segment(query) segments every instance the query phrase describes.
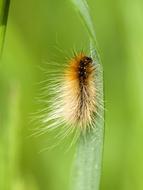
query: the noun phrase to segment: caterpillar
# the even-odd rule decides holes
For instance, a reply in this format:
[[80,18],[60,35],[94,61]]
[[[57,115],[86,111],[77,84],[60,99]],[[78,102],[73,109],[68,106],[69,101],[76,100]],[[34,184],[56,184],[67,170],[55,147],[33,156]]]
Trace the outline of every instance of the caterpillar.
[[102,70],[100,65],[96,63],[96,61],[92,56],[88,56],[83,52],[78,52],[80,53],[75,53],[73,57],[69,59],[66,64],[61,64],[53,62],[48,64],[47,79],[45,87],[46,88],[45,92],[46,96],[46,107],[42,115],[41,122],[45,125],[41,130],[40,128],[40,133],[44,133],[48,131],[53,131],[53,129],[59,129],[58,137],[63,138],[67,137],[70,134],[74,133],[75,137],[74,141],[76,141],[81,134],[87,135],[85,134],[95,128],[96,128],[96,118],[99,113],[99,109],[103,108],[103,104],[101,101],[101,94],[100,88],[101,82],[100,77]]
[[92,121],[93,114],[96,109],[96,92],[94,80],[95,74],[94,76],[95,68],[93,64],[92,65],[92,60],[91,58],[86,56],[82,53],[80,53],[72,59],[70,60],[69,65],[64,75],[64,81],[62,91],[61,99],[63,102],[63,112],[62,114],[65,119],[69,124],[76,125],[76,126],[81,128],[81,130],[82,130],[88,126]]

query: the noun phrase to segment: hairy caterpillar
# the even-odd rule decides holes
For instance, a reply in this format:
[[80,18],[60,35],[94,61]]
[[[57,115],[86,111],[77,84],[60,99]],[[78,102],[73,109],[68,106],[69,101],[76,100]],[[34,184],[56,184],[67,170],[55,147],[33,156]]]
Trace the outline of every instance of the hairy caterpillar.
[[103,104],[102,104],[100,96],[101,96],[100,87],[101,82],[100,79],[100,74],[101,70],[100,65],[96,63],[96,62],[92,56],[88,56],[83,52],[79,52],[81,53],[76,54],[69,60],[64,64],[52,63],[48,64],[47,79],[45,89],[46,87],[45,93],[46,97],[45,101],[46,103],[46,107],[43,111],[41,119],[42,124],[43,123],[44,127],[40,130],[40,134],[55,129],[61,129],[57,136],[61,138],[65,138],[70,134],[74,133],[74,141],[76,141],[81,134],[87,135],[85,134],[96,128],[96,118],[99,114],[99,110],[103,108]]
[[94,80],[95,75],[94,74],[95,68],[90,57],[85,56],[82,52],[80,54],[76,56],[70,61],[66,71],[65,72],[64,77],[64,81],[60,97],[63,103],[62,108],[63,106],[63,109],[61,113],[66,121],[67,122],[72,125],[74,125],[81,128],[81,130],[82,130],[92,123],[92,119],[94,112],[96,109],[96,91],[95,87]]

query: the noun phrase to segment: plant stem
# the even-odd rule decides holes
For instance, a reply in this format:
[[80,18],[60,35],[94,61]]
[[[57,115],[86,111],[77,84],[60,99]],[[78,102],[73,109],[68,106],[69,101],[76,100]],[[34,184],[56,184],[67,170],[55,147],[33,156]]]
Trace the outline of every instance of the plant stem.
[[[80,141],[78,145],[77,150],[75,161],[74,176],[73,183],[72,188],[73,186],[73,190],[99,190],[100,186],[100,182],[102,166],[102,156],[103,152],[104,136],[104,110],[102,109],[98,109],[99,113],[96,118],[96,122],[95,129],[86,135],[86,142],[83,136],[80,137]],[[89,10],[87,2],[84,0],[71,0],[74,6],[81,17],[89,35],[92,51],[91,53],[93,54],[93,48],[94,50],[94,55],[96,64],[98,64],[101,68],[101,62],[100,57],[98,51],[95,32],[92,20],[90,14],[89,15]],[[100,102],[103,102],[103,78],[102,71],[101,73],[97,73],[100,78],[100,82],[101,82],[100,86],[98,90],[100,94]]]
[[8,14],[9,10],[10,0],[0,0],[0,57],[1,59],[4,44],[5,36],[7,22]]

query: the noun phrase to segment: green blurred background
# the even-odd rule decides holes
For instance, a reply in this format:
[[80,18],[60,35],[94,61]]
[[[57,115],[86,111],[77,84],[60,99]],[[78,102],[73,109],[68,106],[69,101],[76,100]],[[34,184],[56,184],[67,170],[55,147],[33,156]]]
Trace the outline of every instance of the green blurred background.
[[[47,146],[47,139],[51,138],[48,134],[38,137],[28,137],[33,133],[34,123],[30,121],[29,115],[37,110],[39,105],[35,104],[35,99],[38,89],[37,82],[42,81],[47,76],[38,67],[44,65],[43,60],[55,60],[61,62],[64,56],[60,51],[59,56],[56,50],[61,48],[63,52],[70,54],[73,48],[78,50],[82,47],[88,48],[88,40],[87,33],[78,16],[72,6],[69,0],[65,1],[51,0],[27,0],[23,1],[15,0],[11,0],[3,53],[1,61],[0,72],[0,190],[68,190],[70,181],[72,164],[74,156],[74,148],[67,153],[63,151],[62,147],[58,147],[50,151],[39,152]],[[105,141],[103,167],[101,186],[101,190],[143,190],[143,182],[143,111],[143,0],[120,0],[116,1],[112,0],[88,0],[92,17],[95,23],[97,38],[100,49],[100,53],[104,69],[105,93],[106,116],[105,121],[106,126],[105,133]]]

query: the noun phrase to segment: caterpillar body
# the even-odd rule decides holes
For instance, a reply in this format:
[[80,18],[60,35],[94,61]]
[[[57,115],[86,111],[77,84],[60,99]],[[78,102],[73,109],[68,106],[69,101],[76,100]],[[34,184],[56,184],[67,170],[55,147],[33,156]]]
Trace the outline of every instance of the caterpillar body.
[[62,93],[61,98],[64,102],[63,107],[63,115],[64,117],[69,123],[81,128],[82,131],[82,129],[88,127],[86,126],[92,122],[92,120],[93,114],[96,108],[96,92],[94,80],[94,74],[95,68],[90,57],[85,56],[83,53],[81,53],[75,57],[69,62],[69,66],[66,71],[65,74],[65,81],[63,85],[63,95]]
[[67,64],[49,63],[49,69],[47,72],[46,93],[46,109],[44,110],[44,114],[42,114],[42,123],[44,124],[44,128],[41,129],[40,133],[44,133],[50,130],[57,129],[61,128],[59,134],[56,136],[63,138],[67,137],[70,134],[75,133],[75,137],[76,141],[81,134],[86,134],[87,130],[89,133],[91,130],[96,128],[96,118],[99,113],[99,110],[103,108],[103,104],[101,101],[101,93],[100,88],[101,82],[100,77],[102,69],[100,65],[95,63],[96,62],[92,56],[88,56],[81,52],[74,55],[74,57],[67,61]]

